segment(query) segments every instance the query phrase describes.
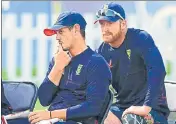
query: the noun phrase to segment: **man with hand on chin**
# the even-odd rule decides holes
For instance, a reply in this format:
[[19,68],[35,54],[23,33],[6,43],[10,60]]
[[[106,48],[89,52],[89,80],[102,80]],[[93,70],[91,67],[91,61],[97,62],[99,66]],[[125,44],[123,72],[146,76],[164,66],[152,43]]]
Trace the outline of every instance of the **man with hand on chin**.
[[48,111],[42,111],[34,112],[30,113],[29,117],[29,121],[33,124],[41,121],[50,119],[55,118],[63,119],[66,122],[58,122],[58,124],[77,124],[78,121],[84,124],[93,124],[97,123],[97,118],[101,111],[104,103],[105,103],[105,99],[108,94],[109,86],[111,82],[111,72],[104,58],[100,55],[94,52],[90,47],[86,46],[85,41],[85,34],[86,22],[84,18],[80,14],[76,12],[72,12],[68,11],[60,14],[55,24],[50,28],[44,30],[45,35],[50,36],[56,34],[56,39],[59,45],[59,50],[54,56],[49,66],[49,68],[45,78],[43,82],[39,88],[38,94],[41,105],[46,106],[50,106]]
[[127,28],[127,23],[124,9],[118,4],[112,2],[108,4],[105,4],[96,14],[97,18],[96,22],[99,22],[103,38],[103,42],[99,48],[98,51],[106,60],[109,64],[112,74],[112,85],[117,93],[116,98],[116,102],[112,105],[107,118],[105,121],[105,124],[118,124],[122,123],[135,124],[144,124],[148,122],[154,123],[167,124],[167,118],[169,114],[164,83],[164,79],[166,74],[165,69],[161,55],[152,38],[150,34],[143,30],[131,28]]

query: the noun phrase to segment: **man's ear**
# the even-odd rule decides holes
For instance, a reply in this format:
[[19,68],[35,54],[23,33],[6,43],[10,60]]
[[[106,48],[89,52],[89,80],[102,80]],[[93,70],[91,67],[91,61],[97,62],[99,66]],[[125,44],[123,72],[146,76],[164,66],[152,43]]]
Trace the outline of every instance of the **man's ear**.
[[121,20],[121,28],[122,30],[126,29],[127,25],[127,21],[125,20]]
[[74,30],[75,34],[79,32],[80,32],[80,25],[79,24],[75,24],[74,26]]

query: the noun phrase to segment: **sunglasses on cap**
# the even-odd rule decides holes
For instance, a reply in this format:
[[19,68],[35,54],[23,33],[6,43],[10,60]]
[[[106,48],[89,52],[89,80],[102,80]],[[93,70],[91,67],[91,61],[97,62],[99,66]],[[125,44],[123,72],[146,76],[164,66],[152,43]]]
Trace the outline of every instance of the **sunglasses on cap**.
[[120,15],[121,14],[114,11],[115,10],[107,9],[101,9],[96,13],[96,17],[99,18],[102,16],[108,16],[113,17],[117,16],[121,18],[123,20],[125,19]]

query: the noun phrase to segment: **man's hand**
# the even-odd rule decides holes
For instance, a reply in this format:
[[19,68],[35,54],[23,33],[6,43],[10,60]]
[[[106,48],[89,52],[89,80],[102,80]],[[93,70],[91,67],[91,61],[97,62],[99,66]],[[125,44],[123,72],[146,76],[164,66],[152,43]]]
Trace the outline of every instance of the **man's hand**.
[[58,48],[58,50],[55,54],[54,59],[54,65],[49,75],[48,76],[48,77],[50,80],[51,81],[57,86],[59,85],[61,77],[62,77],[62,74],[64,70],[65,66],[67,66],[71,60],[71,57],[66,53],[68,52],[64,51],[63,50],[60,45]]
[[140,116],[144,116],[143,117],[147,115],[148,115],[151,110],[151,107],[147,106],[132,106],[130,107],[124,111],[122,117],[124,117],[124,115],[129,114],[135,114]]
[[60,46],[59,45],[58,50],[55,54],[54,57],[54,63],[55,61],[54,68],[55,68],[59,70],[63,70],[65,67],[66,66],[68,65],[71,59],[72,58],[68,55],[67,51],[63,51],[62,47]]
[[50,112],[48,111],[39,111],[35,112],[31,112],[28,117],[30,123],[33,124],[37,123],[38,122],[43,120],[47,120],[50,119]]
[[120,120],[110,111],[109,111],[108,115],[104,122],[104,124],[121,124]]

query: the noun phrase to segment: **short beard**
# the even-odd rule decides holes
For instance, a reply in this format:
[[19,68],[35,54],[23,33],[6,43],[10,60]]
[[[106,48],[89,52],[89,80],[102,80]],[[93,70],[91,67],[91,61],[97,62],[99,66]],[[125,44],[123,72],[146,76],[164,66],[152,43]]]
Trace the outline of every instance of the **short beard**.
[[121,30],[115,34],[112,38],[113,39],[108,40],[110,41],[104,41],[107,43],[112,43],[118,41],[122,35],[122,31]]
[[116,35],[112,37],[111,42],[114,42],[119,40],[122,35],[122,31],[121,30],[116,34],[114,34]]

